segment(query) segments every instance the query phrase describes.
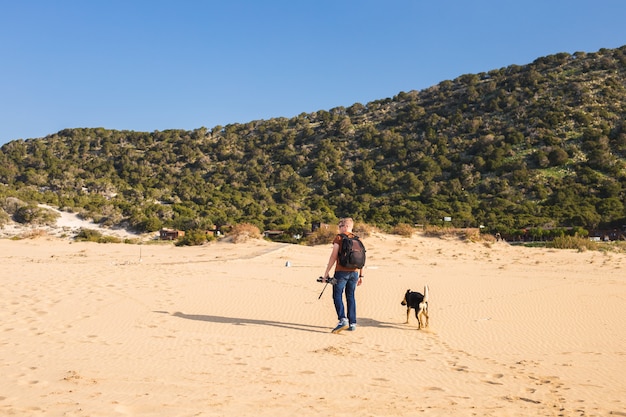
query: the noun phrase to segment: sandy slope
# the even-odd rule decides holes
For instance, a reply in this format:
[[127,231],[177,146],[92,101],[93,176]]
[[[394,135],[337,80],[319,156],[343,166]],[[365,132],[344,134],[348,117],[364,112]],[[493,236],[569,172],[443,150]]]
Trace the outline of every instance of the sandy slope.
[[[358,290],[359,330],[335,335],[329,332],[336,322],[329,287],[318,301],[322,285],[314,281],[323,271],[331,247],[306,247],[255,241],[242,244],[219,242],[200,247],[178,248],[166,243],[137,245],[77,243],[51,238],[15,241],[0,239],[0,256],[3,268],[0,283],[0,415],[51,416],[291,416],[296,415],[427,416],[601,416],[626,414],[626,255],[516,248],[503,243],[488,245],[450,240],[375,235],[365,239],[369,254],[365,282]],[[406,289],[421,290],[427,282],[430,288],[431,326],[427,331],[416,331],[414,315],[407,326],[405,309],[399,304]]]
[[24,225],[13,222],[0,227],[0,238],[21,237],[28,237],[37,234],[44,234],[52,237],[63,238],[70,240],[74,238],[81,229],[95,230],[106,236],[113,236],[121,239],[144,240],[151,240],[156,234],[139,235],[124,229],[118,228],[110,228],[104,227],[89,220],[82,219],[75,213],[66,212],[45,204],[39,204],[39,206],[48,210],[55,212],[58,216],[54,225],[50,226],[34,225]]

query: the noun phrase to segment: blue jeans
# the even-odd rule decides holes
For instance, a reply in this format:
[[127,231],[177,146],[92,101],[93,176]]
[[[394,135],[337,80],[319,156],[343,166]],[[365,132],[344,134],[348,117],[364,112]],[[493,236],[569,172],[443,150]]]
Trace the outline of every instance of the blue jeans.
[[336,283],[333,287],[333,300],[339,321],[346,317],[346,313],[343,301],[343,294],[345,289],[347,309],[347,317],[350,324],[357,324],[355,292],[359,276],[358,271],[336,271],[334,274],[334,278],[336,279]]

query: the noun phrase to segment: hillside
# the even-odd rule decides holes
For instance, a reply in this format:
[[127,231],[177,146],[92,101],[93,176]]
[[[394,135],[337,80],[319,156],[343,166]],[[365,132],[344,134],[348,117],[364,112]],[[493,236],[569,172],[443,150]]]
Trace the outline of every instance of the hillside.
[[43,138],[8,142],[0,150],[0,222],[49,222],[49,213],[42,212],[37,203],[53,205],[104,225],[126,225],[138,231],[153,231],[165,226],[188,230],[241,222],[253,222],[263,229],[308,230],[313,221],[331,222],[344,214],[383,228],[400,223],[440,224],[447,217],[450,225],[461,227],[484,225],[486,230],[510,233],[523,228],[621,228],[626,222],[626,46],[589,53],[563,53],[539,58],[524,66],[514,65],[477,74],[466,74],[420,91],[402,92],[392,98],[281,118],[206,128],[145,132],[107,130],[103,128],[67,129]]

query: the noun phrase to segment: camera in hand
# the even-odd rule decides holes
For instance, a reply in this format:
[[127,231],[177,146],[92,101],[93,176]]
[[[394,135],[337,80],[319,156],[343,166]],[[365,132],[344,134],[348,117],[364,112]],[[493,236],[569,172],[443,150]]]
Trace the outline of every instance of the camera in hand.
[[326,281],[323,276],[322,278],[321,275],[317,280],[317,282],[324,283],[328,282],[329,283],[332,285],[334,285],[335,281],[334,277],[328,277],[328,278]]

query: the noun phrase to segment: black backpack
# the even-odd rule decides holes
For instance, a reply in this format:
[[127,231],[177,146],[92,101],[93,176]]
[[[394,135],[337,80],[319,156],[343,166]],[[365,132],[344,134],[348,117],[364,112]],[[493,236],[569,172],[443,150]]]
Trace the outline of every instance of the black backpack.
[[360,240],[358,236],[354,235],[351,237],[345,234],[339,234],[342,238],[342,242],[338,257],[339,264],[344,267],[358,269],[362,268],[365,264],[366,256],[366,250],[363,244]]

